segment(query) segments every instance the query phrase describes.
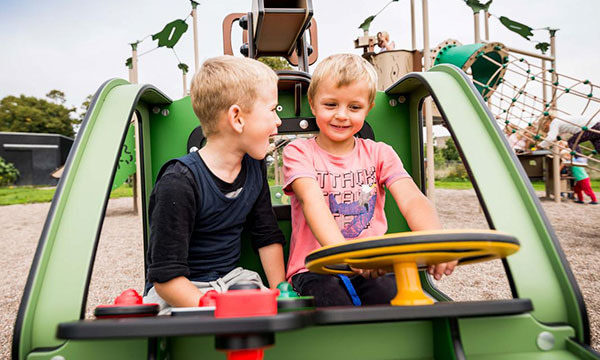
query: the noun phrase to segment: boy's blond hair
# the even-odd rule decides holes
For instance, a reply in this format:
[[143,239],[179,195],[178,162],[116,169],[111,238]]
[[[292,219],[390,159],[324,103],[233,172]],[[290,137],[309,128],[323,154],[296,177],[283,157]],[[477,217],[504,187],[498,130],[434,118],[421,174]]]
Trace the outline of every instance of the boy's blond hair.
[[328,77],[334,81],[337,88],[349,85],[356,81],[363,80],[367,81],[369,88],[369,104],[374,101],[376,94],[377,75],[375,69],[370,63],[360,56],[352,54],[336,54],[328,57],[321,61],[314,71],[308,91],[308,96],[309,100],[314,99],[320,83],[324,77]]
[[275,72],[263,63],[253,59],[230,56],[220,56],[205,60],[200,70],[193,76],[190,93],[193,109],[201,123],[203,132],[207,137],[217,133],[219,121],[227,110],[233,105],[238,105],[244,111],[250,112],[260,89],[271,83],[277,84],[278,78]]

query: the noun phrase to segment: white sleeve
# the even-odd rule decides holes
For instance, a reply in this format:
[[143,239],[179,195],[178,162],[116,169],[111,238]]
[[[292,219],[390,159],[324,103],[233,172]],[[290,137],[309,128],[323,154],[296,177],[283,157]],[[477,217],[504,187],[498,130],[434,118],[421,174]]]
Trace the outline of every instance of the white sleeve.
[[557,120],[555,120],[551,122],[549,132],[548,131],[546,138],[538,145],[541,147],[548,148],[551,144],[555,140],[558,135],[560,124]]

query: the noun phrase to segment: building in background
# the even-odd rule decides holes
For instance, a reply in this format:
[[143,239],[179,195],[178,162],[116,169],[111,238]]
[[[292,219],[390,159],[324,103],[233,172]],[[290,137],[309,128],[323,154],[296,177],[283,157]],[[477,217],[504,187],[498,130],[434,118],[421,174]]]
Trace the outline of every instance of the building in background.
[[13,164],[21,173],[15,185],[57,185],[58,179],[51,176],[51,173],[65,164],[67,158],[74,140],[63,135],[39,133],[0,132],[0,157]]

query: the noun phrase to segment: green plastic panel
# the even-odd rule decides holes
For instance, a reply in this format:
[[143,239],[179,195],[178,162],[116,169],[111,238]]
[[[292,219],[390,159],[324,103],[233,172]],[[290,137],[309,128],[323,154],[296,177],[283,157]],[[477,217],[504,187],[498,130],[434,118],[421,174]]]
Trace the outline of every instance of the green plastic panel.
[[[432,329],[431,323],[427,321],[420,322],[388,323],[335,326],[316,326],[295,331],[283,332],[276,334],[275,345],[265,350],[265,360],[277,359],[294,360],[318,359],[339,360],[362,359],[376,360],[409,359],[413,360],[422,359],[433,359],[434,351]],[[224,354],[214,350],[214,337],[183,337],[168,340],[168,351],[172,359],[181,359],[200,358],[204,360],[220,360],[224,359]]]
[[[439,109],[443,113],[457,144],[461,149],[479,190],[483,204],[495,228],[516,236],[521,243],[520,251],[507,259],[517,292],[519,297],[531,299],[534,305],[534,315],[540,321],[550,323],[570,323],[577,331],[578,340],[583,341],[584,325],[573,286],[569,281],[567,272],[560,260],[549,223],[544,220],[540,204],[527,180],[520,175],[513,155],[502,135],[487,111],[481,98],[474,93],[467,79],[454,67],[446,65],[438,65],[428,72],[406,78],[387,91],[391,95],[411,94],[419,99],[429,95],[431,89]],[[410,103],[415,105],[419,102],[415,100]]]
[[[546,326],[537,322],[530,314],[518,315],[519,316],[459,319],[460,334],[467,359],[576,359],[574,355],[568,354],[566,342],[568,338],[574,336],[574,330],[569,326]],[[548,348],[538,347],[538,337],[545,332],[542,336],[550,334],[555,344]]]
[[115,165],[120,155],[121,145],[137,102],[141,108],[145,102],[167,103],[171,101],[152,87],[140,85],[130,85],[126,81],[117,79],[107,82],[96,95],[96,99],[70,153],[69,161],[54,199],[40,241],[28,283],[30,290],[21,306],[22,318],[18,357],[22,358],[33,349],[59,347],[64,341],[54,337],[58,323],[78,320],[82,314],[93,257],[113,179]]

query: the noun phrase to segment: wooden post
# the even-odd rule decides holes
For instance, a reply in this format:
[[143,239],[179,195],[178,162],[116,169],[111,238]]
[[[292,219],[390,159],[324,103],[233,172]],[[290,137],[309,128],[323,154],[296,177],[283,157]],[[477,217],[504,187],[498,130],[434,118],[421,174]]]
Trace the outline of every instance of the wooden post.
[[[197,72],[199,68],[198,42],[197,25],[197,12],[196,10],[198,3],[194,1],[191,1],[192,5],[192,12],[193,30],[194,52],[195,68],[195,72]],[[184,96],[186,96],[185,94],[184,92]]]
[[130,44],[132,48],[132,68],[130,72],[131,76],[130,81],[133,85],[138,83],[138,65],[137,46],[138,42]]
[[[555,202],[560,203],[561,199],[560,192],[560,157],[559,153],[560,151],[556,145],[552,146],[553,157],[553,190],[554,194]],[[555,31],[550,30],[550,37],[551,55],[554,60],[552,60],[551,65],[553,70],[552,73],[552,81],[553,85],[552,97],[552,110],[555,110],[557,106],[557,86],[554,84],[558,81],[558,77],[556,69],[556,56],[555,35]]]
[[[434,159],[433,138],[432,128],[433,126],[433,121],[431,97],[427,97],[424,102],[426,122],[426,147],[427,167],[426,171],[427,191],[427,196],[433,203],[435,200],[435,194],[434,196],[435,186]],[[423,38],[424,46],[423,50],[424,66],[424,71],[427,71],[430,67],[431,60],[430,57],[429,32],[428,15],[428,0],[422,0],[423,22]]]
[[411,40],[412,50],[416,50],[416,31],[415,10],[415,0],[411,0],[410,3],[411,23]]
[[474,13],[474,43],[478,44],[479,43],[481,42],[480,33],[480,25],[479,12],[475,12],[477,13]]
[[486,9],[484,12],[484,22],[485,36],[485,40],[489,42],[489,13]]

